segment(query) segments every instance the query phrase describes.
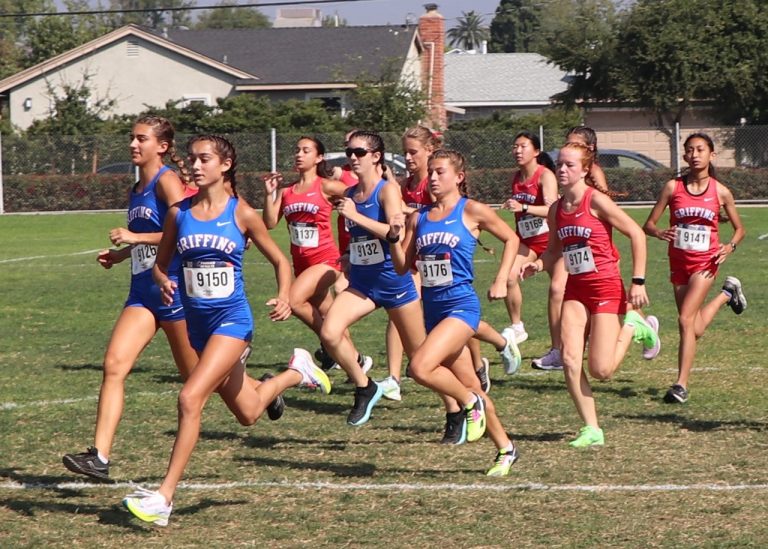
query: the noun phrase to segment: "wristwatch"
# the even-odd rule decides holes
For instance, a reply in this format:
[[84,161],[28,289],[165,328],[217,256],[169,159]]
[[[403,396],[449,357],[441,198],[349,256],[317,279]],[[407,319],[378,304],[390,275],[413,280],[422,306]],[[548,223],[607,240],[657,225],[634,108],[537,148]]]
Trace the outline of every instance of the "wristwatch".
[[527,213],[529,206],[527,203],[523,203],[522,206],[522,213]]

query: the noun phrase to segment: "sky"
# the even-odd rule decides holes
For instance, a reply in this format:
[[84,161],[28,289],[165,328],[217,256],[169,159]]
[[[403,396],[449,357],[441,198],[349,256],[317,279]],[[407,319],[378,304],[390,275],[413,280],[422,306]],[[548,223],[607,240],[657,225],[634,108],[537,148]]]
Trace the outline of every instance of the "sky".
[[[336,2],[320,4],[309,4],[295,7],[315,7],[321,10],[324,15],[332,15],[337,12],[341,18],[346,19],[349,25],[369,25],[402,24],[406,22],[406,18],[410,18],[415,22],[425,11],[424,6],[428,0],[356,0],[344,2]],[[486,27],[490,23],[501,0],[437,0],[433,2],[438,4],[438,12],[446,18],[446,29],[455,26],[457,18],[461,17],[463,12],[474,10],[483,17]],[[273,21],[278,8],[266,6],[271,2],[286,0],[237,0],[237,4],[261,4],[260,10]],[[196,5],[201,7],[219,4],[219,0],[196,0]],[[55,0],[58,10],[65,10],[62,0]],[[98,4],[98,0],[90,0],[89,4],[94,8]],[[103,0],[101,5],[108,5],[108,0]],[[293,7],[286,5],[280,8],[288,8]]]

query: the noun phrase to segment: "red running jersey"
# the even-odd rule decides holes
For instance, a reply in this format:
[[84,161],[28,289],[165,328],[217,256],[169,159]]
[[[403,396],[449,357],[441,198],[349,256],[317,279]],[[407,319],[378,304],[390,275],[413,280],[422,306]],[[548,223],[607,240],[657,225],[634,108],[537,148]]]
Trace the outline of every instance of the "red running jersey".
[[563,246],[563,255],[566,269],[569,273],[568,284],[573,280],[584,281],[620,277],[617,263],[619,259],[618,252],[612,242],[612,225],[594,216],[590,210],[592,194],[596,192],[592,187],[588,187],[582,200],[576,210],[568,213],[563,210],[563,197],[558,201],[556,213],[557,235]]
[[[549,228],[545,217],[535,216],[529,213],[515,212],[516,232],[524,244],[534,250],[543,250],[547,248]],[[543,165],[539,165],[533,175],[528,180],[521,180],[521,172],[517,170],[512,181],[512,198],[523,204],[534,205],[545,205],[543,189],[540,180],[542,175],[547,168]]]
[[322,263],[331,255],[338,257],[338,249],[333,238],[330,221],[332,212],[332,206],[322,192],[322,178],[318,177],[312,184],[308,191],[300,194],[295,192],[296,184],[284,189],[282,196],[282,208],[281,212],[287,221],[291,240],[291,253],[294,264],[313,264],[315,259]]
[[419,181],[415,188],[411,189],[414,180],[414,176],[412,174],[401,187],[401,192],[402,198],[406,205],[413,208],[419,208],[424,205],[428,205],[432,204],[432,199],[429,193],[429,176]]
[[698,195],[694,195],[689,192],[683,179],[677,179],[674,190],[669,200],[670,220],[670,226],[676,227],[676,235],[674,240],[669,243],[668,250],[668,257],[694,263],[708,262],[717,252],[719,247],[719,238],[718,231],[720,204],[717,189],[717,181],[710,177],[707,188],[704,192]]

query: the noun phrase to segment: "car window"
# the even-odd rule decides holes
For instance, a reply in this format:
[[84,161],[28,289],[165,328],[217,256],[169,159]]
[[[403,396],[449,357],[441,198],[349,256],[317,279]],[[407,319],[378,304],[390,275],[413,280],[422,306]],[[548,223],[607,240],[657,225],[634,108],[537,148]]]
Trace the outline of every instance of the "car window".
[[630,157],[622,155],[616,155],[618,167],[622,168],[637,169],[647,169],[647,166],[641,161],[637,159]]
[[605,154],[599,153],[598,156],[599,161],[599,165],[603,168],[615,168],[619,167],[619,161],[617,155],[613,154]]

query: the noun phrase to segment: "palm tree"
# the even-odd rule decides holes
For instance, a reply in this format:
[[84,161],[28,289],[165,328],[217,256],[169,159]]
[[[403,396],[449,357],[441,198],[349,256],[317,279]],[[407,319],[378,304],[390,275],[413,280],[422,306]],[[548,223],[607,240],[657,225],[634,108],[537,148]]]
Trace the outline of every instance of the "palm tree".
[[448,30],[447,37],[451,45],[467,50],[479,48],[483,40],[488,40],[489,36],[489,30],[484,24],[482,17],[473,10],[466,12],[462,12],[462,17],[458,17],[458,25]]

